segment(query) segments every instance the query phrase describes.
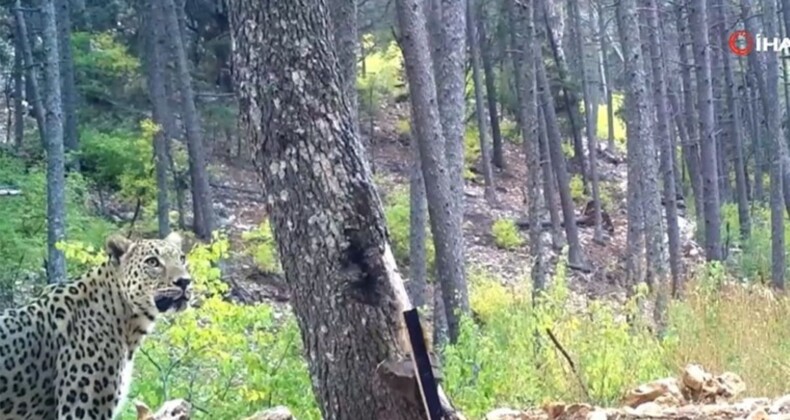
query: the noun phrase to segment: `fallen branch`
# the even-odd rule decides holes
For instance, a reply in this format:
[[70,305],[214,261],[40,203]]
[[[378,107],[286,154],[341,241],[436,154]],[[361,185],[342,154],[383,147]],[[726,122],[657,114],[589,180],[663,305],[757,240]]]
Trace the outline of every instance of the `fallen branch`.
[[577,370],[576,366],[572,359],[568,353],[560,343],[556,337],[553,333],[550,328],[546,328],[546,332],[550,339],[554,345],[560,352],[566,360],[570,367],[572,372],[576,378],[578,382],[580,387],[584,393],[587,401],[591,401],[589,393],[580,375]]

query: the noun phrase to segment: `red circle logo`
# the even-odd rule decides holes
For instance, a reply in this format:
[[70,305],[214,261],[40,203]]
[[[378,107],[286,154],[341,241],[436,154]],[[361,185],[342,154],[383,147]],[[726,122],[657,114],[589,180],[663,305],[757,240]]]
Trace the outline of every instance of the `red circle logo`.
[[[754,39],[751,34],[747,31],[743,30],[739,30],[731,33],[728,40],[728,44],[731,51],[735,54],[739,56],[745,56],[749,54],[754,48]],[[738,42],[741,38],[745,40],[745,45],[740,46]]]

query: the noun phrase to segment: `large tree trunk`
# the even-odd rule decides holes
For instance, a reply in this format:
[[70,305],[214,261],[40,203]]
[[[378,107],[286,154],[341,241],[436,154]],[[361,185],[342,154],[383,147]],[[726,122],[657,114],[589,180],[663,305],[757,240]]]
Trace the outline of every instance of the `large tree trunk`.
[[713,99],[710,50],[707,20],[707,0],[692,0],[689,5],[690,11],[690,26],[694,28],[692,35],[692,44],[695,58],[697,94],[697,101],[699,112],[701,148],[700,152],[701,170],[703,183],[702,187],[704,206],[705,244],[706,256],[708,260],[721,260],[722,256],[720,227],[721,222],[716,145],[716,128],[714,124]]
[[540,136],[538,135],[539,125],[538,121],[537,90],[535,67],[535,58],[536,54],[534,20],[534,3],[530,2],[515,4],[515,0],[505,0],[512,2],[509,6],[512,11],[511,27],[514,44],[522,46],[514,51],[514,63],[515,81],[517,88],[519,118],[528,174],[527,184],[530,251],[534,261],[532,270],[533,298],[537,296],[539,292],[545,289],[546,279],[542,248],[541,233],[542,228],[539,218],[542,205],[540,183]]
[[165,82],[165,60],[167,48],[167,41],[165,37],[161,3],[157,0],[151,0],[147,2],[148,14],[147,19],[149,24],[146,34],[146,66],[149,97],[153,106],[153,116],[160,129],[154,140],[155,165],[157,188],[157,217],[160,237],[164,238],[170,233],[169,214],[170,209],[168,194],[169,187],[168,180],[168,169],[170,161],[169,147],[170,141],[174,136],[175,126],[171,109],[167,100],[167,92]]
[[46,149],[47,145],[46,126],[44,112],[44,106],[40,89],[38,83],[38,66],[34,60],[30,38],[28,34],[26,22],[21,4],[21,0],[16,0],[14,8],[14,13],[16,28],[16,32],[19,37],[24,57],[24,65],[27,70],[26,72],[25,79],[30,94],[27,99],[32,103],[34,116],[38,127],[42,148]]
[[57,248],[56,244],[64,240],[66,231],[65,198],[65,163],[63,135],[62,107],[60,85],[60,69],[56,18],[54,0],[45,0],[42,5],[43,36],[46,65],[45,79],[46,91],[46,126],[45,130],[47,142],[47,214],[48,248],[47,267],[48,281],[53,284],[66,281],[66,265],[64,252]]
[[[414,387],[402,394],[389,387],[387,364],[408,351],[400,311],[410,305],[388,244],[381,205],[341,90],[335,55],[329,47],[325,1],[278,1],[232,0],[229,7],[234,47],[234,65],[241,110],[241,126],[252,141],[256,165],[265,185],[275,237],[299,326],[318,404],[325,419],[356,419],[411,420],[425,417]],[[427,39],[423,39],[422,52],[427,56]],[[408,6],[419,6],[414,0]]]
[[210,239],[214,226],[214,214],[207,168],[207,158],[202,136],[202,132],[194,94],[187,56],[177,10],[174,0],[164,0],[162,4],[164,18],[176,64],[181,101],[181,105],[187,141],[191,182],[194,219],[193,228],[197,237],[204,240]]
[[430,224],[436,253],[437,274],[441,287],[450,341],[455,342],[460,332],[460,317],[470,311],[464,270],[462,216],[463,207],[457,206],[453,196],[451,171],[446,170],[452,158],[447,156],[446,139],[437,105],[437,92],[429,47],[425,16],[420,0],[396,0],[396,7],[410,97],[426,189]]
[[[74,152],[78,150],[79,146],[77,111],[78,104],[74,73],[74,64],[70,39],[71,35],[71,21],[69,0],[55,0],[56,7],[57,29],[60,63],[63,117],[64,144],[66,152]],[[68,166],[74,170],[79,170],[79,162],[75,156]]]
[[[463,217],[464,179],[465,86],[466,42],[466,0],[440,0],[437,6],[437,21],[433,58],[436,64],[434,71],[441,126],[445,141],[446,167],[449,175],[453,209],[450,217],[458,219],[455,223],[462,224]],[[463,237],[456,239],[462,241]]]

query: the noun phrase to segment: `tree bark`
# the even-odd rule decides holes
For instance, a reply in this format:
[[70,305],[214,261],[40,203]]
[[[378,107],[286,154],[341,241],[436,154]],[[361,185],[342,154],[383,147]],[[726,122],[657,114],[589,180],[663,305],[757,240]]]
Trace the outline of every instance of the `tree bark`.
[[[355,131],[359,133],[359,126],[357,84],[358,45],[357,20],[358,16],[357,5],[357,0],[331,0],[330,5],[331,21],[333,29],[334,41],[340,67],[341,87],[348,103]],[[368,160],[372,164],[371,144],[364,144]]]
[[[768,128],[767,136],[770,140],[772,151],[770,161],[770,191],[772,254],[772,285],[779,289],[784,289],[785,259],[785,216],[783,184],[784,180],[783,161],[787,154],[787,147],[781,123],[781,111],[778,93],[778,62],[776,54],[768,53],[765,57],[765,88],[761,94],[762,101]],[[763,4],[763,17],[764,29],[767,34],[778,34],[776,6],[774,0],[765,0]],[[742,4],[750,7],[750,0],[743,0]]]
[[564,157],[561,146],[561,137],[554,106],[554,101],[550,90],[544,62],[540,56],[532,57],[536,62],[537,86],[540,103],[545,119],[548,136],[548,147],[558,187],[564,222],[564,227],[569,248],[568,253],[568,263],[572,268],[585,269],[587,265],[580,242],[576,222],[574,204],[570,193],[569,178]]
[[533,291],[533,300],[546,287],[546,279],[541,237],[542,228],[539,219],[541,203],[539,150],[537,90],[535,67],[536,48],[534,42],[535,38],[534,19],[534,2],[529,1],[516,3],[515,0],[505,0],[513,2],[510,6],[512,11],[511,26],[515,45],[522,46],[514,50],[514,68],[517,90],[519,116],[526,163],[528,172],[527,178],[528,212],[530,245],[530,253],[533,259],[532,275]]
[[[315,394],[324,419],[371,419],[398,420],[423,418],[425,414],[414,384],[402,394],[390,387],[387,365],[408,351],[400,312],[411,306],[388,244],[382,207],[342,92],[335,55],[329,47],[326,1],[272,1],[232,0],[229,9],[234,47],[234,65],[241,112],[241,125],[252,141],[256,165],[265,185],[274,234],[300,329]],[[427,56],[427,41],[423,39],[422,52]],[[419,3],[412,1],[410,7],[420,10]]]
[[203,240],[210,240],[214,226],[214,213],[207,169],[207,158],[204,146],[199,116],[195,103],[194,93],[184,41],[174,0],[164,0],[162,4],[164,18],[166,23],[167,33],[171,43],[171,50],[175,57],[182,108],[182,116],[186,133],[190,172],[194,219],[193,228],[197,237]]
[[733,140],[733,144],[735,159],[735,171],[737,200],[741,238],[745,239],[750,236],[751,225],[748,200],[746,188],[747,181],[745,172],[742,135],[743,131],[741,116],[742,114],[737,95],[737,88],[732,68],[731,57],[729,53],[727,35],[725,31],[729,26],[724,1],[716,0],[717,21],[719,19],[722,32],[718,34],[723,52],[722,61],[725,76],[727,107],[727,114],[724,118],[730,122],[730,135]]
[[494,42],[490,40],[487,31],[487,19],[486,8],[484,4],[480,1],[478,8],[477,26],[480,39],[484,75],[486,90],[486,96],[491,127],[492,137],[492,150],[493,154],[492,159],[494,165],[500,169],[505,169],[506,165],[504,154],[504,146],[501,133],[497,103],[498,98],[493,64],[492,51],[494,47]]
[[[647,36],[651,54],[650,59],[653,77],[654,98],[657,120],[657,125],[654,137],[659,144],[660,150],[661,170],[663,181],[663,193],[664,207],[667,224],[667,232],[671,278],[671,292],[676,297],[682,289],[679,230],[677,204],[677,196],[674,171],[673,156],[674,150],[672,146],[668,100],[668,94],[664,64],[666,60],[661,41],[659,22],[659,9],[656,0],[649,0],[647,8]],[[662,293],[664,289],[659,289]]]
[[17,33],[19,36],[24,58],[24,65],[27,69],[25,79],[31,95],[28,99],[32,102],[34,116],[38,127],[42,148],[47,149],[48,145],[47,141],[44,105],[38,83],[38,67],[34,61],[32,48],[22,7],[21,0],[16,0],[14,8],[14,14]]
[[439,0],[436,33],[433,58],[436,64],[434,71],[439,111],[445,146],[446,166],[449,177],[453,209],[450,217],[458,219],[455,223],[461,225],[463,220],[464,178],[465,87],[466,41],[466,0]]
[[607,105],[607,141],[608,151],[615,152],[614,137],[614,121],[613,96],[613,86],[611,86],[611,80],[608,59],[609,48],[608,41],[606,34],[606,23],[604,17],[603,8],[599,6],[597,15],[598,17],[598,29],[600,41],[600,57],[602,70],[601,71],[601,78]]
[[496,199],[493,175],[491,155],[488,139],[488,130],[485,113],[482,76],[481,49],[482,39],[480,39],[477,29],[474,23],[477,19],[476,14],[477,5],[474,0],[470,0],[467,4],[467,30],[469,47],[472,65],[473,77],[473,83],[475,94],[475,110],[479,136],[484,183],[485,187],[484,192],[486,200],[490,203],[494,203]]
[[23,145],[24,139],[24,115],[25,111],[23,103],[24,89],[23,72],[24,74],[23,54],[23,50],[20,33],[15,28],[14,41],[14,66],[13,70],[14,100],[13,106],[14,144],[16,149],[20,150]]
[[147,79],[149,98],[153,107],[153,119],[160,129],[154,140],[154,151],[157,192],[157,215],[160,238],[166,237],[170,231],[169,213],[170,209],[168,193],[169,189],[168,180],[168,168],[170,160],[170,140],[174,137],[175,125],[171,109],[167,100],[167,92],[165,82],[165,60],[167,48],[162,19],[163,12],[160,1],[154,0],[147,1],[148,14],[147,19],[149,23],[145,36],[147,61],[146,62]]
[[538,106],[538,120],[540,145],[540,154],[543,183],[543,196],[550,217],[551,225],[552,245],[555,250],[561,250],[564,244],[562,233],[562,222],[557,208],[555,191],[557,184],[553,171],[553,167],[549,150],[549,146],[548,131],[542,109]]
[[46,120],[47,158],[47,221],[48,243],[47,271],[49,283],[60,283],[66,281],[66,269],[65,254],[55,246],[65,239],[66,230],[65,199],[65,163],[63,135],[62,107],[60,85],[60,68],[56,18],[54,0],[45,0],[42,5],[43,36],[46,65],[45,77],[46,91]]
[[436,253],[437,274],[441,287],[450,340],[455,343],[460,333],[460,316],[470,313],[464,268],[462,218],[460,214],[463,208],[458,206],[453,196],[451,171],[447,170],[448,162],[453,159],[447,156],[442,120],[437,105],[437,92],[429,47],[425,16],[419,0],[396,0],[396,6],[400,40],[409,87],[409,95],[415,119],[414,127],[417,135],[428,204],[429,217]]
[[592,100],[593,95],[587,77],[587,72],[584,54],[584,50],[581,21],[579,6],[575,0],[570,0],[568,4],[572,33],[572,42],[578,47],[574,49],[578,55],[579,65],[579,73],[582,85],[585,121],[585,129],[588,149],[590,182],[592,187],[592,197],[594,209],[594,229],[593,240],[600,244],[604,243],[602,224],[601,206],[599,190],[599,181],[597,165],[597,150],[598,146],[596,128],[596,122],[593,118],[593,109],[597,106]]
[[692,45],[695,57],[697,97],[697,102],[699,110],[701,148],[700,155],[702,177],[703,183],[702,187],[704,206],[705,236],[705,243],[706,257],[709,261],[722,259],[721,238],[720,228],[721,224],[716,144],[716,128],[714,123],[712,80],[710,51],[707,18],[707,0],[692,0],[689,5],[690,11],[690,24],[694,29],[692,36]]
[[700,129],[693,80],[693,63],[689,51],[689,44],[691,40],[688,11],[684,12],[685,8],[679,5],[676,10],[677,22],[679,29],[679,54],[682,85],[684,95],[683,100],[683,113],[686,118],[686,124],[689,140],[686,144],[682,145],[684,158],[688,172],[694,198],[696,222],[698,226],[702,225],[703,229],[698,229],[698,233],[704,232],[704,199],[702,174],[699,149],[700,139]]
[[[71,21],[69,0],[55,0],[60,65],[63,117],[64,145],[66,152],[76,152],[79,147],[79,141],[77,112],[78,102],[74,74],[74,65],[71,44]],[[71,156],[68,165],[69,169],[79,171],[79,161],[76,156]]]

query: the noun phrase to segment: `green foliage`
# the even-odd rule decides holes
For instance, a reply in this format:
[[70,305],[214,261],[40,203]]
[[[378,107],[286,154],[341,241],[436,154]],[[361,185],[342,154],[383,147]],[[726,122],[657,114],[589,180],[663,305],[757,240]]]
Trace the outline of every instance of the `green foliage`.
[[[740,222],[736,203],[724,203],[721,210],[722,219],[722,240],[731,247],[740,248],[738,252],[732,253],[729,260],[729,267],[737,277],[764,284],[771,281],[771,240],[772,232],[770,224],[770,210],[767,206],[759,204],[753,204],[751,211],[751,236],[745,240],[740,237]],[[784,236],[786,243],[790,243],[790,225],[786,219]],[[790,275],[790,269],[785,271]]]
[[468,180],[474,179],[475,175],[472,171],[472,169],[481,158],[481,153],[479,131],[476,125],[470,124],[465,127],[464,142],[464,159],[465,163],[464,172],[464,178]]
[[405,92],[400,80],[401,78],[403,60],[400,49],[395,41],[390,42],[382,48],[374,49],[375,39],[372,34],[365,34],[362,38],[363,51],[368,53],[363,59],[362,69],[358,72],[357,87],[360,105],[370,112],[374,112],[385,98],[392,98]]
[[410,135],[411,131],[411,124],[410,120],[406,118],[401,118],[403,119],[398,119],[396,123],[396,130],[399,135]]
[[[110,105],[116,108],[124,108],[126,104],[121,105],[119,98],[128,98],[133,94],[142,94],[144,88],[140,74],[140,62],[118,38],[116,34],[108,31],[99,33],[75,32],[71,33],[71,40],[73,52],[76,84],[80,95],[88,99],[89,103],[95,104]],[[104,117],[101,111],[93,116],[99,119]],[[84,106],[80,111],[87,111]]]
[[242,233],[242,239],[247,246],[247,252],[251,255],[260,269],[266,272],[277,273],[281,272],[280,261],[277,250],[277,245],[274,239],[269,219],[267,218],[261,223],[257,229]]
[[[614,115],[614,138],[616,147],[621,151],[625,151],[626,133],[626,125],[621,115],[624,101],[624,95],[619,93],[613,93],[612,103],[615,110]],[[600,104],[598,110],[598,114],[596,124],[596,130],[598,138],[603,139],[608,139],[608,117],[607,110],[608,108],[606,104]]]
[[[386,196],[384,211],[390,242],[395,257],[399,265],[406,266],[409,264],[410,249],[410,201],[408,188],[397,188]],[[426,228],[426,257],[429,273],[433,272],[433,268],[435,263],[435,250],[430,230]]]
[[[479,270],[470,272],[470,304],[482,321],[482,326],[475,325],[470,319],[464,319],[459,343],[445,348],[445,375],[448,392],[469,418],[480,418],[493,407],[538,405],[551,400],[580,401],[586,399],[576,380],[567,368],[567,363],[549,340],[545,332],[549,328],[566,349],[570,349],[594,404],[608,404],[617,401],[625,388],[645,380],[661,377],[669,372],[672,366],[666,362],[665,351],[644,326],[629,327],[610,305],[594,301],[582,312],[570,308],[567,303],[570,292],[566,284],[564,263],[560,262],[550,287],[538,298],[538,305],[533,305],[527,281],[514,286],[505,286],[495,277]],[[625,311],[636,311],[636,305],[632,301]]]
[[581,175],[576,174],[571,177],[569,184],[571,196],[574,201],[578,204],[584,203],[587,199],[584,189],[584,184]]
[[83,169],[83,173],[99,187],[107,190],[119,192],[123,198],[131,202],[140,199],[144,204],[153,201],[156,193],[156,182],[154,177],[153,140],[159,129],[151,120],[146,119],[141,122],[139,132],[121,129],[110,132],[102,132],[91,129],[83,130],[79,154]]
[[492,225],[492,234],[496,246],[503,249],[510,250],[517,248],[523,245],[523,240],[519,233],[518,228],[513,220],[509,219],[498,219]]
[[[32,274],[39,274],[46,254],[47,233],[46,200],[46,169],[38,165],[27,168],[21,160],[0,154],[0,185],[12,186],[19,189],[23,194],[16,196],[0,197],[0,212],[2,216],[0,223],[0,288],[15,289],[23,279]],[[87,206],[87,184],[84,178],[76,173],[72,173],[67,177],[66,192],[66,212],[67,240],[80,242],[98,248],[102,247],[107,233],[115,229],[112,224],[92,215]],[[69,273],[75,275],[79,267],[69,266]]]
[[567,142],[561,142],[561,147],[563,154],[567,159],[571,159],[575,156],[575,152],[573,147],[574,146]]
[[503,138],[514,144],[521,145],[523,141],[521,133],[517,123],[513,120],[506,118],[500,118],[500,130]]

